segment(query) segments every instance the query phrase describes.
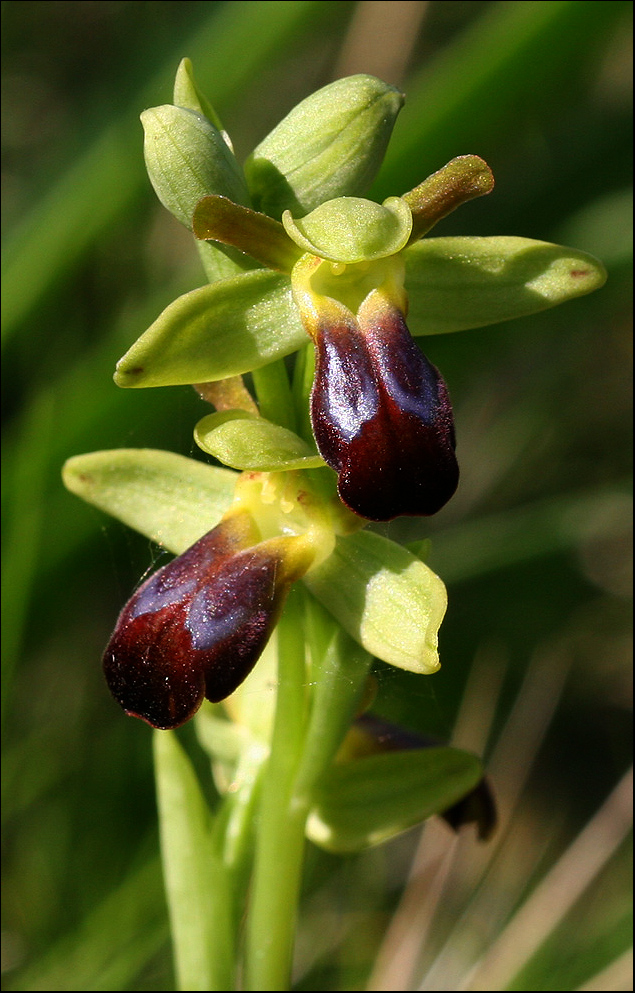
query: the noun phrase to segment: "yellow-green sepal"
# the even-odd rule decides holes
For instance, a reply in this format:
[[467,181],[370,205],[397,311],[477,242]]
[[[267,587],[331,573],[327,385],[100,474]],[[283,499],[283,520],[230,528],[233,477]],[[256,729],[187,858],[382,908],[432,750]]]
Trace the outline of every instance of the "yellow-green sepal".
[[421,674],[431,674],[439,669],[438,646],[438,631],[447,608],[447,592],[441,579],[423,562],[402,546],[372,532],[364,530],[337,539],[334,551],[326,560],[306,574],[303,580],[311,592],[341,624],[344,629],[372,655],[399,668]]
[[149,449],[117,449],[94,452],[70,458],[63,467],[63,481],[69,490],[89,503],[138,531],[175,554],[180,554],[218,523],[233,501],[237,474],[228,469],[208,465],[171,452]]
[[189,384],[219,380],[259,368],[300,348],[308,339],[294,302],[289,277],[266,270],[253,270],[194,290],[174,300],[119,361],[114,380],[121,387],[146,387]]
[[497,237],[465,237],[425,238],[407,247],[402,254],[406,264],[406,284],[409,298],[408,325],[412,335],[426,335],[466,330],[533,314],[594,291],[603,285],[607,277],[606,271],[599,261],[587,253],[549,243],[520,237],[501,236]]

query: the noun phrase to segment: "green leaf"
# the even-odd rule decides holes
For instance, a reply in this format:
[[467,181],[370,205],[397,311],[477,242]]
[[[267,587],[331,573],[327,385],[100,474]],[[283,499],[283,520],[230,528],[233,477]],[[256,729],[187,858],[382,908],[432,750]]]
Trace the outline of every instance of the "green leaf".
[[425,564],[400,545],[370,531],[361,531],[337,540],[334,552],[325,561],[305,575],[304,581],[310,590],[352,636],[369,652],[383,661],[409,671],[424,674],[435,672],[439,667],[437,647],[439,628],[447,607],[447,596],[444,584]]
[[68,489],[88,502],[125,523],[176,554],[183,552],[204,534],[215,526],[232,502],[236,476],[232,471],[207,465],[170,452],[146,449],[120,449],[75,456],[64,463],[63,480]]
[[145,134],[144,153],[148,175],[160,201],[184,225],[191,228],[194,209],[199,200],[209,194],[216,193],[242,203],[248,203],[248,195],[241,169],[223,137],[210,121],[194,111],[171,105],[164,105],[146,110],[140,115]]
[[325,465],[321,457],[314,453],[303,439],[288,429],[242,410],[231,410],[207,415],[195,426],[194,439],[201,449],[225,464],[239,470],[272,471],[318,467]]
[[323,203],[304,218],[295,220],[289,211],[285,211],[282,219],[286,232],[304,251],[336,262],[353,263],[374,260],[395,254],[407,244],[412,227],[412,215],[404,199],[397,197],[390,198],[382,205],[357,197],[340,197]]
[[309,212],[325,201],[341,196],[362,195],[371,183],[382,161],[396,118],[404,99],[399,91],[372,76],[360,74],[336,80],[308,97],[294,108],[274,130],[260,143],[245,163],[245,173],[255,208],[278,219],[286,208],[299,215]]
[[146,387],[197,383],[218,380],[256,369],[296,350],[308,340],[292,296],[289,276],[258,269],[191,291],[172,302],[120,360],[114,380],[121,387]]
[[233,976],[233,950],[231,893],[228,876],[212,842],[212,818],[189,760],[173,732],[154,732],[154,751],[162,858],[176,964],[177,988],[181,990],[198,990],[231,989]]
[[406,288],[409,299],[408,326],[413,335],[437,334],[475,328],[539,312],[600,288],[606,280],[606,271],[600,262],[586,253],[548,243],[525,238],[501,236],[497,237],[454,237],[425,239],[408,247],[403,254],[406,261]]
[[314,805],[307,824],[307,834],[313,842],[332,852],[353,852],[384,841],[435,814],[444,812],[474,788],[482,776],[481,762],[471,754],[450,747],[434,747],[421,749],[382,753],[333,766],[315,790]]

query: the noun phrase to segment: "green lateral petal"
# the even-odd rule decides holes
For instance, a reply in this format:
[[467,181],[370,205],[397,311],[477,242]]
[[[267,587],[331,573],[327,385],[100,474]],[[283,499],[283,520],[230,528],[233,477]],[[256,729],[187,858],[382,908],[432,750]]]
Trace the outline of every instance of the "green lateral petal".
[[411,210],[413,219],[412,231],[410,241],[415,241],[431,229],[435,224],[462,204],[491,192],[494,186],[494,179],[489,167],[480,157],[473,155],[464,155],[455,158],[408,193],[403,194],[403,198]]
[[123,522],[176,554],[182,553],[204,534],[216,525],[231,504],[237,475],[224,468],[211,466],[170,452],[147,449],[117,449],[76,456],[66,462],[63,469],[63,481],[69,490],[91,504]]
[[197,239],[217,241],[236,248],[262,263],[269,268],[289,273],[299,258],[301,253],[279,222],[268,216],[237,204],[222,196],[210,195],[202,199],[196,206],[193,217],[193,231]]
[[332,261],[348,263],[371,261],[396,254],[407,244],[412,227],[412,216],[406,201],[398,197],[390,198],[382,205],[357,197],[340,197],[323,203],[308,215],[300,219],[294,219],[289,211],[285,211],[282,220],[287,233],[303,251]]
[[290,353],[306,343],[307,338],[292,296],[289,276],[257,269],[190,292],[174,300],[118,363],[114,381],[121,387],[145,387],[188,384],[218,380],[256,369]]
[[409,299],[408,326],[413,335],[437,334],[475,328],[535,313],[600,288],[607,278],[605,269],[598,260],[583,252],[531,239],[501,236],[497,237],[454,237],[425,239],[408,247],[402,254],[406,261],[406,287]]
[[194,439],[201,449],[234,469],[270,472],[324,466],[323,460],[311,450],[304,440],[288,429],[242,410],[231,410],[207,415],[195,426]]
[[425,749],[389,752],[334,765],[321,782],[315,796],[315,804],[307,824],[307,834],[313,842],[333,852],[353,852],[384,841],[424,820],[431,815],[445,811],[475,787],[482,776],[482,765],[474,755],[453,748],[440,747]]
[[140,115],[145,134],[144,153],[149,178],[161,203],[186,226],[191,228],[194,209],[200,199],[209,194],[216,193],[242,203],[248,203],[249,199],[242,172],[234,156],[221,134],[207,118],[191,110],[171,105],[164,105],[146,110]]
[[305,99],[260,143],[245,163],[245,174],[255,208],[278,219],[287,208],[296,216],[309,212],[325,201],[335,197],[361,195],[368,189],[382,161],[396,118],[404,99],[399,91],[372,76],[360,74],[335,81]]
[[438,631],[447,607],[447,596],[444,584],[424,563],[400,545],[369,531],[361,531],[337,540],[334,552],[320,565],[306,574],[304,581],[308,588],[352,636],[370,653],[383,661],[406,670],[428,675],[439,668],[438,651]]

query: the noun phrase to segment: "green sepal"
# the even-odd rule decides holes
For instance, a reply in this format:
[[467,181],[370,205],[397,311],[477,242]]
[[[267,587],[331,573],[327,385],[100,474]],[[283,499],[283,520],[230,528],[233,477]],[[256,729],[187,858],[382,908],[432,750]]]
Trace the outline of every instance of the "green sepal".
[[303,218],[294,219],[289,211],[284,212],[282,220],[286,232],[304,252],[335,262],[354,263],[375,260],[396,254],[407,244],[412,227],[412,217],[410,209],[404,200],[398,197],[388,198],[383,205],[358,197],[340,197],[324,203]]
[[147,387],[186,384],[218,380],[256,369],[290,353],[306,343],[307,336],[292,296],[289,276],[264,270],[255,270],[191,291],[172,302],[120,360],[114,378],[120,387]]
[[325,464],[320,456],[310,449],[306,442],[292,431],[265,419],[242,410],[231,410],[209,414],[198,422],[194,430],[195,441],[201,449],[234,469],[270,472],[319,467]]
[[586,253],[553,244],[525,238],[501,236],[497,237],[464,237],[426,238],[406,248],[403,253],[406,264],[406,286],[409,300],[408,327],[413,335],[427,335],[471,329],[536,313],[600,288],[606,280],[606,271],[599,261]]
[[443,582],[431,569],[406,549],[384,537],[368,531],[360,531],[337,540],[333,553],[323,562],[305,575],[304,581],[311,592],[341,624],[343,628],[372,655],[396,667],[422,674],[431,674],[439,668],[438,651],[438,631],[447,607],[447,594]]
[[315,790],[313,807],[307,823],[307,835],[316,844],[332,852],[355,852],[384,841],[436,814],[442,813],[467,794],[476,786],[483,774],[481,763],[474,755],[449,747],[430,748],[382,753],[332,766]]
[[116,449],[75,456],[66,462],[63,469],[63,481],[71,492],[138,531],[175,554],[180,554],[216,525],[232,502],[237,475],[230,470],[212,466],[166,451],[147,449]]
[[233,148],[231,141],[211,103],[198,87],[195,80],[191,60],[183,57],[176,72],[173,94],[173,102],[176,106],[191,110],[207,118],[219,132],[232,152]]
[[217,241],[246,253],[269,268],[290,273],[301,253],[284,229],[281,223],[268,216],[237,204],[225,197],[210,195],[202,199],[196,206],[193,217],[193,233],[197,239]]
[[245,174],[255,208],[278,219],[287,208],[295,215],[307,213],[325,201],[341,196],[359,196],[368,189],[380,166],[398,113],[405,99],[398,90],[369,75],[359,74],[334,81],[302,101],[284,119],[255,149],[245,163]]
[[192,216],[196,205],[201,198],[212,193],[220,194],[238,202],[247,204],[249,199],[243,175],[237,161],[219,131],[206,117],[191,110],[171,105],[164,105],[146,110],[140,115],[145,134],[144,153],[149,178],[161,203],[189,229],[192,225]]
[[234,969],[231,890],[229,875],[213,841],[213,821],[190,761],[173,732],[155,731],[153,736],[162,860],[175,957],[177,985],[180,990],[232,989]]

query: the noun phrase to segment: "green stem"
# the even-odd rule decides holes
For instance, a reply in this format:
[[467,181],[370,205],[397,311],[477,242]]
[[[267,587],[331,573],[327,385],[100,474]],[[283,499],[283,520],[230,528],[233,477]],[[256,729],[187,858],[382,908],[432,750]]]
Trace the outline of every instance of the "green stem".
[[283,426],[291,431],[296,431],[296,416],[292,393],[284,360],[280,359],[253,371],[252,376],[261,415],[265,418]]
[[298,803],[294,795],[294,783],[303,746],[306,721],[306,695],[307,681],[301,591],[296,588],[291,591],[285,612],[278,627],[278,692],[270,758],[265,771],[246,936],[245,990],[280,991],[289,989],[291,965],[304,850],[304,833],[308,808],[306,804]]

